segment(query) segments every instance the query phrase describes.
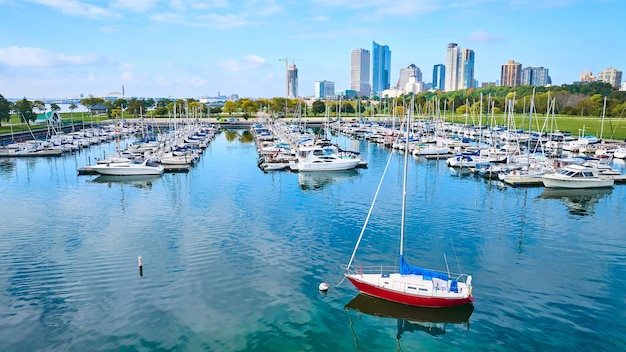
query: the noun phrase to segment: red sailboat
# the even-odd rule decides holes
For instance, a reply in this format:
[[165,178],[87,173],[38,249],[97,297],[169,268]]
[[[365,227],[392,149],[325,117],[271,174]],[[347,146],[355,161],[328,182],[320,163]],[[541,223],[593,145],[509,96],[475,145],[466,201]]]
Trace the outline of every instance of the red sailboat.
[[[407,122],[404,136],[405,142],[402,207],[399,256],[400,260],[399,266],[389,267],[380,266],[370,267],[354,266],[354,259],[365,230],[388,167],[389,160],[382,176],[368,215],[349,262],[346,268],[346,277],[361,293],[382,299],[412,306],[429,307],[449,307],[467,304],[474,301],[472,294],[472,276],[465,274],[453,274],[435,271],[409,265],[405,259],[403,253],[405,228],[407,184],[407,175],[409,148],[408,139],[411,129]],[[412,121],[412,106],[409,110],[408,121]]]

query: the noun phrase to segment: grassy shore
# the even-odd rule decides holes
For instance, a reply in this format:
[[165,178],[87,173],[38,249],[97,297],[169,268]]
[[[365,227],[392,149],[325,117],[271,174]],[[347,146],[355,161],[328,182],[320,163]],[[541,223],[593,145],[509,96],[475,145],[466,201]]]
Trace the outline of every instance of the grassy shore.
[[[536,131],[558,131],[568,132],[575,136],[584,135],[594,135],[609,140],[626,141],[626,118],[605,118],[603,122],[601,117],[586,117],[557,115],[553,117],[533,116],[531,130]],[[509,126],[519,129],[527,130],[531,122],[528,116],[515,115],[513,122],[508,122],[506,116],[484,117],[480,118],[476,117],[458,115],[446,116],[446,122],[487,126],[491,125],[500,126]],[[26,132],[30,129],[46,129],[46,126],[27,125],[22,123],[17,116],[12,116],[11,122],[12,126],[6,123],[0,126],[0,134]],[[64,124],[73,124],[80,127],[83,123],[89,124],[111,119],[106,116],[94,116],[84,117],[74,113],[73,122],[70,118],[70,113],[61,113]],[[224,114],[217,116],[212,115],[212,118],[221,118],[226,119],[239,116]],[[347,119],[355,118],[356,114],[342,114],[342,118]]]

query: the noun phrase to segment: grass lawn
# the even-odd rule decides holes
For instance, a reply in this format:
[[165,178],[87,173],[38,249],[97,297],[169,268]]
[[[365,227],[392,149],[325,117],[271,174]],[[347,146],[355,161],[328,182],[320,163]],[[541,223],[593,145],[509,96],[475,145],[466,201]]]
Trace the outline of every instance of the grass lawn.
[[[602,117],[588,117],[557,115],[546,119],[546,116],[537,115],[532,118],[532,125],[531,129],[534,131],[558,131],[568,132],[575,136],[582,134],[583,130],[585,135],[593,135],[607,139],[621,141],[626,141],[626,118],[605,118],[602,124]],[[505,116],[501,115],[495,116],[492,121],[490,117],[483,117],[481,122],[477,116],[473,117],[465,117],[460,115],[450,116],[446,116],[446,121],[451,122],[472,124],[477,125],[481,124],[485,126],[489,125],[508,126]],[[84,120],[85,123],[97,122],[110,119],[106,116],[91,117],[93,116],[83,116],[76,113],[72,115],[74,125],[81,126]],[[529,120],[528,116],[516,115],[514,118],[514,128],[528,130]],[[19,118],[13,114],[11,121],[13,125],[13,133],[28,132],[28,126],[20,122]],[[4,134],[11,133],[11,127],[5,122],[0,128],[0,134]],[[65,123],[69,123],[70,117],[70,113],[61,113],[62,117]],[[31,130],[40,129],[45,129],[47,126],[40,126],[30,125]],[[355,117],[355,114],[345,114],[345,118]],[[219,116],[226,118],[230,117],[226,113]]]

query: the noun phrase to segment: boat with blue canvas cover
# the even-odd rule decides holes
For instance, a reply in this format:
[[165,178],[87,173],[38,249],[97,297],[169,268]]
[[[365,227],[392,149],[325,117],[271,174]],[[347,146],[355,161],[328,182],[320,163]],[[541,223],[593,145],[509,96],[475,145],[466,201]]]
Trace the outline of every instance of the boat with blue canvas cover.
[[[361,241],[366,230],[368,223],[391,159],[394,153],[392,151],[382,176],[368,214],[349,261],[344,268],[346,272],[345,276],[361,293],[389,301],[404,304],[411,306],[440,308],[465,305],[474,301],[472,294],[472,276],[461,273],[454,274],[441,272],[410,265],[404,257],[407,183],[409,153],[404,153],[404,168],[402,180],[402,195],[400,229],[399,262],[398,266],[364,266],[355,264],[355,257]],[[409,109],[406,125],[412,120],[412,109]],[[408,139],[404,148],[408,151]]]

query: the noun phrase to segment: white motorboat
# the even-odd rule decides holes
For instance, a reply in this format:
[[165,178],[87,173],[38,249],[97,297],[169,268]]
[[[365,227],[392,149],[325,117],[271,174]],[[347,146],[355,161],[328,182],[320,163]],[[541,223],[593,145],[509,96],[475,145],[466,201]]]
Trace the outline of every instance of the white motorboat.
[[542,176],[542,181],[545,187],[578,189],[585,188],[596,188],[611,187],[614,185],[614,181],[611,177],[605,176],[601,176],[597,167],[586,166],[575,164],[571,164],[553,173],[549,173]]
[[298,150],[298,160],[290,162],[290,169],[296,171],[337,171],[353,169],[357,167],[361,163],[361,159],[354,153],[340,153],[336,147],[330,146],[325,147],[314,146],[310,147],[303,147]]
[[450,147],[444,145],[426,144],[421,143],[415,146],[412,152],[414,156],[427,155],[445,155],[449,154],[451,150]]
[[626,157],[626,146],[623,146],[616,149],[615,150],[613,154],[614,158],[623,159],[625,159]]
[[104,175],[126,176],[147,175],[161,175],[164,171],[164,166],[149,159],[145,159],[141,161],[134,160],[127,162],[100,164],[94,165],[89,167],[89,170]]

